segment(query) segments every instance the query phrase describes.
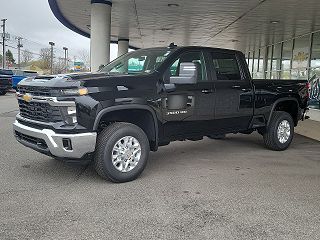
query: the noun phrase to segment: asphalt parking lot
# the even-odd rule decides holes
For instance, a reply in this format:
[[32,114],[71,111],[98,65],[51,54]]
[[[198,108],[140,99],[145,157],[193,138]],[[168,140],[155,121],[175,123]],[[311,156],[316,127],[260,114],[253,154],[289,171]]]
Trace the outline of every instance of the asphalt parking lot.
[[0,98],[0,239],[191,239],[320,239],[320,143],[297,134],[290,149],[284,152],[274,152],[265,149],[260,135],[231,135],[224,141],[206,139],[198,142],[177,142],[161,148],[158,152],[151,154],[148,166],[140,178],[133,182],[122,184],[113,184],[100,179],[91,166],[71,165],[65,164],[26,148],[16,142],[12,134],[12,123],[17,112],[16,100],[12,94]]

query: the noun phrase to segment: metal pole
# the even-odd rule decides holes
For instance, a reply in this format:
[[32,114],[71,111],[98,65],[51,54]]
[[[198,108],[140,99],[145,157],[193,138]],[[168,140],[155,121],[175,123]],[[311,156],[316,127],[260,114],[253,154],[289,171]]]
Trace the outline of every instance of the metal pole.
[[2,43],[3,45],[2,51],[3,55],[2,68],[5,69],[6,65],[6,61],[5,46],[6,37],[5,35],[6,31],[5,33],[5,27],[7,26],[5,26],[7,19],[1,19],[2,23],[2,25],[1,25],[3,29]]
[[22,38],[21,37],[17,37],[18,43],[17,48],[18,46],[18,69],[22,68],[21,67],[20,65],[21,63],[21,49],[23,46],[21,43]]
[[64,62],[65,70],[65,74],[67,71],[67,54],[68,48],[67,47],[63,47],[65,57],[64,55]]
[[49,44],[51,47],[51,67],[50,65],[51,69],[50,72],[52,76],[53,72],[53,46],[56,44],[53,42],[49,42]]

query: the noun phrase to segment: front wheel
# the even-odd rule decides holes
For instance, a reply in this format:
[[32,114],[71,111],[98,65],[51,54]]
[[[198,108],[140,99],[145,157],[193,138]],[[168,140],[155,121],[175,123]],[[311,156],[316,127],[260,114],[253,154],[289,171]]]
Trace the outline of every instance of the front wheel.
[[272,150],[278,151],[282,151],[288,148],[290,145],[292,141],[294,133],[294,123],[292,117],[289,113],[281,111],[277,111],[273,113],[271,120],[263,136],[266,147]]
[[98,174],[105,179],[119,183],[131,181],[137,178],[145,168],[150,150],[148,138],[142,129],[135,125],[128,123],[119,122],[110,125],[101,132],[98,137],[97,142],[96,150],[94,158],[94,165]]

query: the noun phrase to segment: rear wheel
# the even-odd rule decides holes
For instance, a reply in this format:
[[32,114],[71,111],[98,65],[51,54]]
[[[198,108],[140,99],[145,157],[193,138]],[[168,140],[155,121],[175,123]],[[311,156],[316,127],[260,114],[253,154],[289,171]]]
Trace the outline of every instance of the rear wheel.
[[0,90],[0,95],[6,95],[7,92],[4,90]]
[[264,142],[267,148],[272,149],[270,150],[281,151],[287,149],[290,145],[292,141],[294,133],[294,123],[292,118],[290,114],[286,112],[281,111],[277,111],[273,113],[271,120],[263,136],[264,138]]
[[136,179],[143,171],[146,165],[150,149],[148,138],[142,129],[135,125],[128,123],[123,123],[119,122],[110,125],[99,134],[97,141],[97,145],[94,160],[94,165],[98,174],[102,177],[113,182],[127,182]]

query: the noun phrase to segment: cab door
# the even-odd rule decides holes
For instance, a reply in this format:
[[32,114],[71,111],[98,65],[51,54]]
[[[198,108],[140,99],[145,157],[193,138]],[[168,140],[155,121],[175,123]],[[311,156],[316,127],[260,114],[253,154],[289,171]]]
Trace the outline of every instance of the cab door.
[[247,130],[253,115],[254,103],[254,97],[252,84],[250,79],[246,77],[245,73],[242,70],[241,60],[245,61],[233,51],[227,52],[211,51],[211,62],[216,79],[214,83],[216,91],[215,98],[214,124],[216,132],[230,132],[242,130]]
[[175,89],[169,93],[165,93],[162,98],[162,111],[164,122],[164,136],[170,139],[175,139],[178,135],[182,138],[187,136],[200,135],[208,131],[211,126],[209,121],[212,121],[214,114],[214,87],[210,73],[208,70],[207,61],[203,52],[199,50],[200,51],[189,51],[182,54],[176,59],[172,63],[167,72],[167,78],[166,82],[170,82],[170,76],[179,76],[179,71],[181,63],[195,63],[198,72],[197,81],[192,84],[175,84]]

